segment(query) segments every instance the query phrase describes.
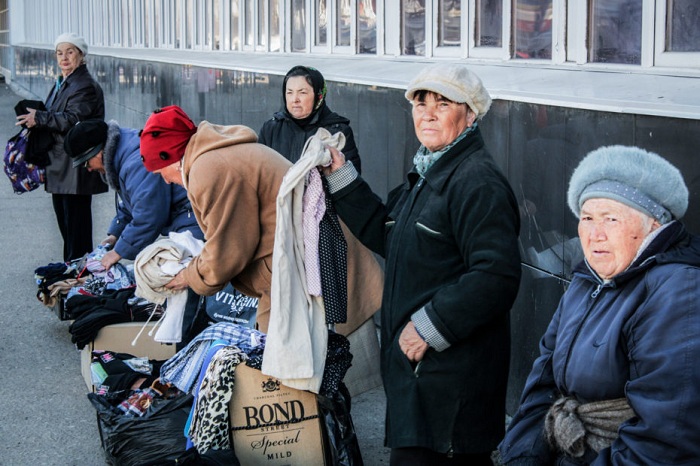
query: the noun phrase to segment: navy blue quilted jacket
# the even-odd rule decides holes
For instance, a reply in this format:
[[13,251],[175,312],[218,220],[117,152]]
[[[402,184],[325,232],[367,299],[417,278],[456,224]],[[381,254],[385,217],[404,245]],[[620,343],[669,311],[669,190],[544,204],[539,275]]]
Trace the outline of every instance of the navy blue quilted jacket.
[[[520,406],[499,449],[505,465],[591,464],[598,465],[650,465],[655,464],[700,465],[700,238],[688,234],[681,222],[673,222],[664,228],[628,269],[606,284],[583,262],[574,270],[575,274],[540,344],[541,355],[535,362],[526,384]],[[618,439],[598,454],[589,450],[581,461],[558,455],[549,448],[542,434],[544,417],[552,402],[561,395],[574,396],[584,403],[626,397],[636,415],[621,425]]]
[[123,258],[133,260],[141,250],[155,241],[159,235],[167,235],[172,231],[176,232],[191,231],[195,238],[204,239],[192,210],[185,189],[175,184],[166,184],[159,174],[149,173],[145,168],[141,159],[138,131],[134,129],[120,128],[112,120],[109,124],[108,138],[103,157],[108,183],[117,193],[117,213],[110,225],[107,233],[119,237],[113,249]]

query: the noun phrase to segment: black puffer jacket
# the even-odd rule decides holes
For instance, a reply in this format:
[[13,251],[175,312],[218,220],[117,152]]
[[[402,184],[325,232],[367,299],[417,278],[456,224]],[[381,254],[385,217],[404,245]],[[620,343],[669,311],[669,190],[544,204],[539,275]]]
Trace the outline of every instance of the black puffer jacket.
[[79,194],[83,195],[96,194],[107,192],[108,188],[97,172],[88,172],[84,167],[74,168],[72,164],[72,160],[64,151],[64,136],[77,122],[93,118],[104,119],[105,111],[103,92],[99,85],[88,72],[87,68],[84,64],[79,67],[65,79],[58,90],[53,86],[46,100],[46,111],[37,111],[35,116],[36,128],[47,128],[52,132],[54,139],[54,144],[49,153],[50,164],[46,169],[46,191],[56,194]]
[[325,128],[332,134],[343,132],[347,141],[342,151],[347,160],[351,161],[357,170],[361,173],[361,160],[355,142],[353,132],[349,125],[350,121],[334,112],[324,105],[309,123],[302,127],[297,124],[285,111],[276,112],[273,117],[265,123],[259,133],[258,142],[267,146],[278,152],[294,164],[300,157],[307,139],[315,134],[318,128]]

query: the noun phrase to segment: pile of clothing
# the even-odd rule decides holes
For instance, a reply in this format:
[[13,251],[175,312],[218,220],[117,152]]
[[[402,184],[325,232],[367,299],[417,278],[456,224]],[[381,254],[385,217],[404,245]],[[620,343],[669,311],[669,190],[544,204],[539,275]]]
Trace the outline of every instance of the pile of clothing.
[[69,331],[72,335],[71,340],[78,349],[82,349],[89,343],[94,340],[101,329],[108,325],[130,322],[145,322],[154,317],[159,318],[164,312],[163,307],[134,296],[135,287],[116,290],[105,289],[101,295],[86,295],[79,293],[75,293],[66,300],[66,312],[74,321],[69,327]]
[[149,360],[135,357],[129,354],[106,351],[93,351],[91,367],[94,382],[98,383],[95,393],[88,394],[88,398],[97,412],[100,437],[105,453],[110,464],[129,465],[156,464],[172,464],[186,452],[186,442],[182,432],[192,405],[192,398],[175,387],[160,380],[158,375],[162,361]]
[[54,307],[61,298],[72,288],[85,282],[88,277],[79,277],[80,265],[78,261],[66,264],[61,262],[52,263],[36,268],[34,272],[38,290],[36,295],[38,300],[47,307]]
[[[163,395],[169,398],[177,394],[177,388],[169,384],[160,383],[160,369],[164,361],[150,360],[145,357],[137,357],[127,353],[121,353],[105,350],[93,350],[91,354],[91,362],[90,367],[92,383],[95,387],[95,393],[102,395],[111,394],[122,394],[124,403],[135,394],[138,398],[141,393]],[[119,403],[124,413],[130,412],[134,413],[132,409],[127,409],[126,404]]]

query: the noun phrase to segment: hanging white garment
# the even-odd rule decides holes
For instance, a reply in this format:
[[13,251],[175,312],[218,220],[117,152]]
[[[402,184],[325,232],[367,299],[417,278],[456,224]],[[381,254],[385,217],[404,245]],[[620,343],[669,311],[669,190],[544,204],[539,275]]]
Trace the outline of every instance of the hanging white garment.
[[277,214],[272,266],[270,321],[261,369],[262,373],[279,379],[286,386],[318,393],[321,385],[327,350],[328,330],[325,321],[325,313],[322,297],[309,295],[307,286],[304,263],[304,243],[302,221],[302,202],[306,177],[316,166],[328,166],[332,157],[326,146],[342,149],[345,143],[345,137],[342,132],[331,135],[325,128],[320,128],[315,135],[308,139],[300,158],[289,170],[284,178],[277,197]]
[[168,239],[161,239],[144,248],[137,256],[134,262],[134,272],[136,283],[135,295],[157,304],[162,304],[167,300],[166,311],[159,324],[154,340],[163,343],[179,343],[182,339],[182,326],[187,298],[188,289],[175,291],[165,287],[180,271],[186,267],[193,257],[200,254],[204,243],[192,236],[191,232],[170,232]]

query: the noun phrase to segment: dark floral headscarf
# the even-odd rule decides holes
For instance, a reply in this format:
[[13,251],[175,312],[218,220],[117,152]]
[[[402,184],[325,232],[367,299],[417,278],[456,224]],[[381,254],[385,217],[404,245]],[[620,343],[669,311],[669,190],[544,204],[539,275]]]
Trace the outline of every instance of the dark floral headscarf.
[[[285,76],[283,83],[283,107],[288,116],[296,121],[302,126],[311,120],[325,104],[325,100],[327,92],[327,88],[325,80],[322,74],[315,68],[300,65],[291,68]],[[314,105],[311,114],[307,117],[301,120],[293,118],[286,109],[286,87],[288,79],[297,76],[304,76],[309,85],[313,88],[314,96]]]

